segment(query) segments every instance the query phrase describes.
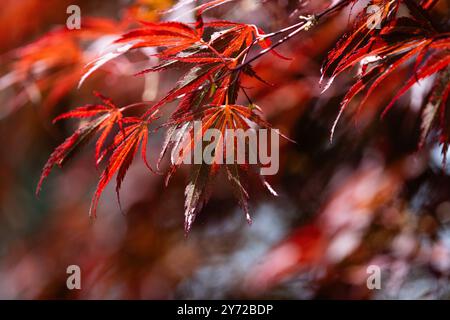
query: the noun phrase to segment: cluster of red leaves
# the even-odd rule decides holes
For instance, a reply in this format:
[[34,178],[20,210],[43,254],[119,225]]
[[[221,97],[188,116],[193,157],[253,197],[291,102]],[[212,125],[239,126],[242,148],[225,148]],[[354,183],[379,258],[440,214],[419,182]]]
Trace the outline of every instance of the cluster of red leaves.
[[[440,141],[443,146],[443,154],[446,154],[450,137],[449,132],[450,119],[447,108],[450,89],[449,75],[450,67],[450,33],[437,30],[428,16],[426,9],[432,8],[436,1],[422,1],[419,5],[412,1],[373,1],[382,9],[380,13],[381,22],[379,28],[369,28],[367,24],[368,18],[366,12],[360,12],[353,30],[343,38],[329,55],[323,69],[323,76],[331,79],[327,87],[331,84],[334,78],[350,68],[358,66],[359,70],[357,80],[349,90],[342,101],[340,112],[333,126],[331,136],[333,138],[334,131],[340,117],[353,99],[359,94],[364,93],[359,103],[359,108],[363,107],[373,92],[386,80],[401,69],[410,67],[407,77],[395,96],[385,108],[383,115],[410,89],[421,80],[432,77],[434,82],[426,107],[424,105],[422,131],[422,144],[436,123],[440,134]],[[403,6],[409,11],[408,16],[400,16],[399,11]]]
[[[118,194],[123,179],[140,145],[142,145],[142,157],[146,163],[146,146],[149,130],[148,126],[166,104],[178,100],[178,106],[163,126],[168,128],[166,141],[161,152],[160,161],[168,149],[184,144],[184,151],[192,149],[195,143],[194,121],[202,121],[202,134],[209,129],[219,129],[223,138],[227,129],[248,129],[254,126],[270,128],[270,126],[258,113],[259,108],[250,102],[248,106],[237,105],[236,101],[241,88],[241,75],[258,78],[251,67],[243,64],[251,48],[258,43],[261,48],[266,49],[270,47],[270,41],[262,36],[262,31],[253,25],[223,21],[203,22],[202,13],[211,8],[230,1],[212,1],[197,7],[197,22],[192,25],[176,22],[142,22],[142,27],[128,32],[115,41],[122,48],[100,57],[91,64],[81,79],[82,82],[94,71],[110,60],[130,50],[145,48],[155,48],[159,50],[153,55],[159,58],[160,64],[139,73],[139,74],[189,66],[187,73],[181,77],[176,86],[160,100],[146,110],[139,118],[124,117],[122,113],[131,106],[118,108],[107,98],[100,96],[105,104],[99,105],[89,105],[64,114],[56,119],[96,117],[85,124],[55,150],[45,166],[37,190],[54,165],[62,165],[65,160],[80,143],[90,138],[96,133],[101,133],[96,145],[96,164],[108,157],[91,205],[91,215],[95,216],[96,209],[100,195],[113,176],[117,174],[117,185],[116,190]],[[208,198],[210,186],[224,161],[218,159],[212,164],[195,165],[185,192],[185,228],[188,232],[196,216]],[[224,165],[229,180],[249,222],[251,221],[248,208],[248,195],[242,183],[242,176],[250,170],[250,164],[239,164],[235,163]],[[227,157],[222,150],[227,143],[223,141],[215,145],[216,157]],[[106,139],[111,133],[115,126],[116,132],[110,146],[104,147]],[[172,164],[167,180],[181,164],[180,160]],[[273,193],[272,189],[263,179],[263,184]]]
[[[278,55],[273,49],[302,30],[306,30],[323,17],[356,2],[356,0],[343,1],[306,21],[282,30],[278,33],[292,32],[273,46],[270,41],[259,28],[253,25],[224,21],[205,22],[201,16],[205,11],[234,0],[213,0],[195,7],[196,22],[191,24],[176,22],[141,22],[141,27],[127,32],[115,41],[116,49],[99,57],[88,65],[81,79],[80,84],[96,70],[109,61],[131,50],[150,48],[160,63],[139,73],[157,72],[169,69],[182,69],[187,66],[187,71],[164,97],[147,109],[139,118],[122,116],[122,112],[131,106],[119,108],[102,96],[104,105],[83,107],[57,118],[84,117],[97,117],[78,130],[53,153],[44,169],[39,186],[55,164],[61,165],[74,148],[97,132],[101,132],[96,148],[96,164],[108,157],[91,205],[91,214],[94,215],[101,194],[108,183],[117,172],[117,193],[128,168],[138,149],[142,144],[142,156],[147,164],[145,149],[149,131],[148,125],[161,113],[164,106],[177,100],[178,105],[164,125],[169,129],[160,157],[160,161],[169,149],[183,145],[188,151],[195,145],[196,135],[194,121],[201,120],[203,125],[200,136],[208,129],[217,129],[224,135],[227,129],[246,129],[255,126],[270,128],[269,124],[261,118],[255,105],[249,101],[247,106],[237,105],[237,99],[240,91],[247,95],[241,83],[243,75],[263,81],[255,72],[249,63],[268,51]],[[448,125],[449,115],[447,109],[449,90],[450,35],[437,29],[429,19],[427,11],[433,7],[436,1],[419,1],[405,0],[399,1],[375,0],[370,3],[380,7],[380,28],[370,28],[367,22],[370,18],[364,10],[357,16],[354,29],[345,35],[329,55],[323,69],[323,76],[331,79],[327,87],[331,85],[333,79],[348,69],[359,66],[358,78],[344,98],[339,115],[334,123],[331,136],[340,117],[352,100],[360,93],[365,93],[360,103],[360,108],[380,84],[401,68],[412,65],[411,73],[385,110],[386,113],[399,98],[420,80],[434,76],[434,85],[424,112],[423,141],[439,118],[440,140],[446,152],[450,136]],[[185,228],[188,232],[196,216],[208,198],[210,186],[220,167],[224,167],[249,222],[248,195],[242,183],[242,176],[249,171],[249,165],[231,165],[220,166],[216,164],[195,165],[185,193]],[[248,61],[250,49],[257,45],[264,50]],[[222,142],[215,145],[216,157],[226,156],[219,150],[226,144]],[[183,161],[179,160],[172,164],[167,181]],[[106,139],[112,133],[115,126],[116,132],[110,146],[104,147]],[[410,13],[402,17],[399,12],[404,7]],[[268,184],[264,181],[269,190],[273,191]]]
[[[148,136],[148,130],[147,123],[138,118],[130,117],[123,117],[123,112],[131,108],[143,104],[137,104],[119,108],[108,98],[107,98],[96,92],[97,96],[102,100],[103,104],[87,105],[61,115],[54,119],[54,122],[64,119],[73,118],[94,118],[83,125],[78,129],[59,146],[51,155],[44,167],[37,189],[37,194],[40,191],[43,181],[49,174],[54,165],[62,166],[78,147],[93,137],[96,133],[100,133],[99,137],[96,143],[95,159],[98,166],[104,159],[106,155],[110,154],[106,167],[101,175],[95,195],[93,199],[90,214],[95,217],[97,204],[100,196],[102,192],[117,171],[117,195],[119,196],[120,187],[126,172],[132,161],[140,144],[142,144],[142,158],[149,168],[146,156],[146,148]],[[117,125],[119,130],[112,143],[109,147],[105,148],[105,141]]]
[[10,111],[22,106],[28,101],[39,102],[44,92],[45,99],[42,103],[47,111],[57,103],[75,87],[83,73],[84,67],[92,58],[92,54],[85,48],[86,43],[90,43],[104,36],[122,33],[122,26],[113,20],[98,18],[86,18],[82,20],[81,28],[72,30],[62,27],[56,28],[37,40],[26,46],[13,51],[8,54],[13,61],[10,65],[12,70],[0,79],[0,91],[11,87],[19,91],[9,107]]

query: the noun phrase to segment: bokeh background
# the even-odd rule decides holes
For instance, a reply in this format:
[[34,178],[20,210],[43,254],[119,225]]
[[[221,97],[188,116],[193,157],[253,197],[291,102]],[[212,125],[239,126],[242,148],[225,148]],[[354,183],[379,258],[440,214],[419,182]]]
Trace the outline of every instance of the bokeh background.
[[[50,120],[64,111],[93,101],[92,90],[100,91],[121,105],[158,98],[174,84],[176,74],[164,73],[135,78],[132,74],[148,63],[144,54],[129,55],[104,67],[78,90],[76,85],[84,65],[136,19],[153,20],[174,18],[182,12],[161,15],[157,11],[169,8],[175,2],[168,0],[107,1],[25,0],[2,0],[0,15],[0,299],[220,299],[243,298],[308,299],[445,299],[450,297],[450,171],[443,166],[439,146],[431,143],[419,150],[420,108],[427,85],[426,81],[413,88],[382,121],[378,114],[401,83],[402,71],[378,90],[357,117],[343,116],[333,143],[329,142],[330,129],[338,112],[340,102],[354,76],[354,72],[340,77],[325,94],[319,84],[321,62],[348,27],[355,12],[345,11],[283,45],[279,52],[295,59],[286,62],[268,54],[253,64],[260,76],[275,86],[270,87],[251,81],[246,85],[252,98],[264,111],[266,119],[299,144],[283,141],[279,174],[268,179],[280,195],[274,198],[257,183],[250,182],[251,209],[254,223],[249,227],[231,191],[221,179],[217,181],[210,201],[202,211],[188,237],[184,235],[184,189],[189,171],[188,166],[177,173],[167,188],[163,176],[150,174],[139,158],[132,164],[122,189],[122,213],[118,206],[113,185],[107,188],[100,202],[97,219],[93,222],[88,215],[90,201],[100,172],[94,166],[93,146],[87,146],[61,170],[54,169],[39,198],[34,193],[41,170],[48,156],[76,127],[76,121],[67,121],[53,125]],[[299,15],[322,10],[333,1],[273,0],[269,1],[241,0],[208,12],[207,17],[254,23],[269,32],[297,22]],[[66,7],[71,4],[80,5],[83,20],[87,16],[103,17],[112,23],[79,37],[55,37],[27,51],[26,46],[67,21]],[[67,290],[66,267],[79,264],[82,272],[82,290]],[[366,283],[369,265],[378,265],[382,271],[382,290],[368,290]],[[156,133],[149,143],[148,151],[150,159],[157,159],[164,133]],[[444,0],[432,12],[436,19],[448,18],[449,2]],[[193,17],[188,14],[181,18],[189,22]]]

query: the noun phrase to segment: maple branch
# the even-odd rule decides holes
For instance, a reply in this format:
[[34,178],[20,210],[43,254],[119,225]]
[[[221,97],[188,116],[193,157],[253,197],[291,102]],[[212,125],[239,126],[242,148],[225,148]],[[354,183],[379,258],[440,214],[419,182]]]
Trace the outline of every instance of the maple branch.
[[260,58],[260,57],[273,50],[284,43],[292,38],[299,33],[304,30],[308,30],[318,23],[321,19],[334,13],[340,10],[350,4],[352,0],[343,0],[331,7],[316,15],[300,16],[303,21],[275,32],[265,35],[263,35],[257,39],[256,38],[254,43],[248,47],[248,50],[255,44],[262,40],[266,38],[272,37],[276,35],[285,33],[294,29],[296,29],[284,37],[268,48],[263,50],[249,60],[238,66],[233,70],[238,70]]
[[301,26],[296,29],[292,32],[287,35],[268,48],[263,50],[253,57],[247,61],[235,68],[234,70],[238,70],[242,69],[245,65],[247,65],[258,59],[262,56],[271,51],[275,49],[279,46],[287,41],[299,33],[304,30],[310,30],[308,29],[317,22],[316,16],[312,15],[308,17],[307,16],[308,20],[302,22]]
[[227,69],[229,69],[227,61],[224,58],[216,49],[207,42],[202,40],[201,39],[201,44],[205,45],[209,49],[219,58]]

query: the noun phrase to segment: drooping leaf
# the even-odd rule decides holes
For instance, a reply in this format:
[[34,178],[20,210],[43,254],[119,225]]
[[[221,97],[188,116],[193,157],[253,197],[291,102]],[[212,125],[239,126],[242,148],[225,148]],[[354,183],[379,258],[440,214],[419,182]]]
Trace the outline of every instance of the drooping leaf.
[[[390,102],[385,108],[382,115],[386,114],[403,95],[415,84],[428,77],[435,76],[435,89],[439,83],[445,82],[445,71],[450,63],[449,57],[450,37],[448,33],[440,33],[436,31],[424,10],[410,1],[403,1],[410,12],[410,17],[398,16],[397,12],[402,1],[384,3],[382,28],[373,30],[366,28],[364,19],[357,19],[357,27],[345,37],[329,55],[323,69],[323,76],[330,77],[326,90],[335,78],[351,68],[358,66],[360,70],[356,81],[351,87],[343,99],[339,113],[331,129],[331,140],[339,120],[349,104],[357,95],[364,93],[357,109],[361,109],[375,90],[391,76],[402,69],[409,68],[411,72],[404,84],[392,98]],[[421,144],[432,127],[440,102],[429,102],[423,113]],[[432,5],[423,3],[424,6]]]
[[148,122],[138,118],[125,118],[123,123],[127,125],[123,130],[118,132],[112,144],[112,153],[101,176],[91,203],[90,212],[90,217],[96,217],[96,212],[99,200],[106,186],[117,172],[116,183],[116,193],[120,203],[120,198],[119,194],[121,186],[127,171],[129,168],[137,152],[140,145],[142,149],[142,157],[145,163],[148,164],[146,156],[146,146],[148,138]]

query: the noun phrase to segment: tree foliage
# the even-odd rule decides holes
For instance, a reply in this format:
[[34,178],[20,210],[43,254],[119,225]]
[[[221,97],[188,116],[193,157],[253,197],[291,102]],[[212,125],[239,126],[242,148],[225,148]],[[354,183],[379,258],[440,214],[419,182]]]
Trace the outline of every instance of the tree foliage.
[[[201,3],[194,1],[183,1],[166,12],[183,11],[187,5],[194,4],[195,21],[188,23],[173,21],[158,22],[141,20],[137,21],[124,20],[117,23],[108,20],[86,19],[80,31],[56,30],[16,52],[9,86],[25,80],[27,93],[36,85],[41,89],[49,88],[47,103],[53,104],[70,91],[79,80],[79,87],[98,69],[111,68],[113,62],[132,51],[144,52],[160,62],[137,72],[138,76],[170,70],[185,70],[174,87],[155,103],[144,102],[122,107],[116,105],[109,99],[97,93],[103,104],[90,104],[65,113],[55,119],[89,118],[53,152],[43,170],[37,192],[54,165],[62,166],[68,157],[83,143],[97,135],[95,150],[95,165],[105,164],[92,202],[90,213],[94,217],[102,191],[116,173],[117,194],[128,169],[140,146],[142,159],[153,172],[147,160],[147,142],[153,130],[167,129],[167,136],[160,158],[171,148],[181,144],[194,145],[196,133],[193,124],[195,120],[203,120],[202,134],[211,127],[223,132],[228,128],[271,127],[260,115],[260,109],[251,100],[246,91],[245,82],[249,80],[265,81],[253,68],[252,64],[269,51],[281,59],[287,59],[275,50],[286,41],[301,41],[301,35],[340,11],[362,4],[357,0],[338,1],[325,7],[322,11],[300,17],[300,22],[267,34],[256,25],[224,20],[204,20],[205,12],[224,6],[231,8],[235,0],[217,0]],[[422,146],[432,130],[438,130],[443,156],[447,152],[450,136],[448,119],[450,44],[450,35],[444,27],[431,19],[429,13],[438,1],[417,1],[409,0],[395,1],[379,0],[368,3],[379,8],[379,27],[370,28],[367,23],[370,16],[365,7],[358,13],[349,31],[344,34],[328,56],[322,69],[322,79],[326,81],[325,90],[332,86],[333,80],[352,69],[358,68],[355,81],[342,100],[340,111],[331,130],[332,139],[339,119],[349,105],[360,95],[357,109],[361,110],[379,86],[401,71],[404,81],[381,114],[386,114],[410,88],[426,79],[431,79],[433,83],[422,113]],[[186,232],[190,229],[195,217],[208,198],[211,183],[222,166],[249,221],[248,195],[242,178],[251,170],[248,165],[213,165],[195,166],[185,192]],[[93,41],[101,35],[119,34],[109,50],[93,59],[86,61],[91,55],[81,45],[81,41]],[[168,173],[167,182],[179,166],[181,162],[173,163]],[[173,136],[181,130],[190,134],[191,141],[186,142],[183,136]],[[162,116],[166,122],[157,128],[151,125]],[[36,73],[36,64],[44,61],[45,68]],[[245,106],[238,98],[243,95],[249,100]],[[170,112],[166,106],[174,102],[178,105]],[[272,189],[264,179],[263,183],[272,193]],[[139,105],[140,116],[134,112]],[[224,148],[224,144],[215,147]]]

